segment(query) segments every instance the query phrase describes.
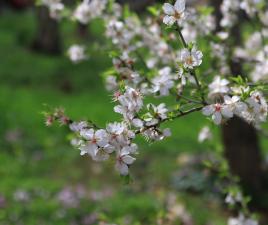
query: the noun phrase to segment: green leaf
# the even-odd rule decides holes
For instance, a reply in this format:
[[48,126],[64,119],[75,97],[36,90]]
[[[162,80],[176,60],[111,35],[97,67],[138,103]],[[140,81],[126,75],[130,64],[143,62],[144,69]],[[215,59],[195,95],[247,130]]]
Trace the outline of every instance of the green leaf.
[[154,16],[158,16],[159,15],[159,11],[157,7],[158,6],[151,6],[147,8],[148,12],[149,12]]

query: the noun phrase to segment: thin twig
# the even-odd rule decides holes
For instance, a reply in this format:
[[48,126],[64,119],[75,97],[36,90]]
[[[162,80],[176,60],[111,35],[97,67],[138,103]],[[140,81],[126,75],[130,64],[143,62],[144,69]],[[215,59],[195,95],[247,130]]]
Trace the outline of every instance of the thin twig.
[[184,112],[179,110],[179,113],[177,115],[170,117],[167,118],[159,121],[157,124],[153,125],[147,126],[141,129],[136,131],[135,134],[139,134],[151,128],[157,127],[161,124],[167,121],[168,121],[182,117],[192,113],[195,112],[202,110],[203,106],[199,106],[201,107],[197,107]]
[[186,100],[191,103],[202,104],[204,104],[202,102],[192,99],[182,95],[178,94],[178,98],[179,97]]

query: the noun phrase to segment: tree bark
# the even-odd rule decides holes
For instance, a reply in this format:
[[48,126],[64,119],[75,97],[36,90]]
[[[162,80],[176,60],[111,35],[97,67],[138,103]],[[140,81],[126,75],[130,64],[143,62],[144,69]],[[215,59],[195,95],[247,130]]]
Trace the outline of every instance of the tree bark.
[[50,18],[48,10],[46,7],[39,7],[37,10],[37,35],[35,41],[34,39],[33,47],[36,51],[44,53],[56,55],[61,53],[61,42],[59,29],[58,22],[53,19]]
[[261,190],[261,153],[258,138],[256,131],[253,127],[243,120],[237,117],[235,117],[222,126],[222,137],[224,145],[225,155],[229,163],[231,171],[236,175],[240,176],[241,183],[245,189],[248,193],[253,194]]

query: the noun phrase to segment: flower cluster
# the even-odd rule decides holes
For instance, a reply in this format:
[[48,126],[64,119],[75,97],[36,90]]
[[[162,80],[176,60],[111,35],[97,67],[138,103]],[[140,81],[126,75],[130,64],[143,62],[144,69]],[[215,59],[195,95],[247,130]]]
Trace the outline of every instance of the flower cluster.
[[266,121],[268,107],[266,101],[263,96],[261,92],[255,91],[250,93],[250,95],[245,101],[241,101],[240,97],[235,95],[231,97],[225,94],[223,103],[217,103],[209,105],[204,107],[202,111],[204,115],[208,116],[212,115],[212,119],[214,123],[218,125],[222,123],[222,121],[227,120],[231,118],[235,115],[244,119],[250,123],[257,125],[261,122]]
[[90,127],[86,121],[82,121],[80,122],[74,122],[70,124],[70,129],[77,134],[77,138],[73,142],[74,145],[80,149],[82,155],[88,154],[93,160],[98,161],[103,161],[107,160],[114,151],[116,155],[116,169],[123,175],[128,175],[128,166],[136,160],[129,154],[136,154],[137,146],[130,141],[135,137],[135,133],[131,131],[125,123],[109,123],[105,129],[94,129]]
[[246,199],[242,194],[241,192],[236,190],[228,193],[225,199],[225,203],[231,207],[234,207],[239,204],[243,206],[242,209],[237,217],[232,217],[228,219],[228,225],[257,225],[259,224],[257,220],[254,219],[249,215],[246,216],[242,211],[248,211],[246,204],[244,204],[246,200]]
[[137,145],[132,142],[137,133],[141,133],[148,138],[154,140],[160,140],[167,136],[170,136],[170,131],[166,129],[162,131],[158,128],[159,122],[167,119],[167,115],[168,111],[163,103],[158,106],[150,105],[147,106],[149,112],[145,113],[140,119],[138,114],[141,110],[143,106],[142,96],[140,92],[127,86],[124,93],[116,92],[113,99],[120,104],[114,107],[114,111],[122,115],[124,119],[123,122],[108,123],[105,129],[96,129],[96,127],[86,121],[74,122],[70,121],[69,126],[70,130],[76,134],[76,138],[72,139],[72,144],[80,149],[81,155],[88,154],[94,161],[104,161],[108,159],[113,152],[116,156],[116,168],[120,173],[122,175],[127,175],[129,166],[135,161],[133,155],[137,154]]
[[228,221],[228,225],[258,225],[259,223],[255,220],[254,219],[245,217],[245,215],[241,213],[240,215],[239,213],[239,216],[235,218],[230,218]]
[[[113,111],[121,115],[123,121],[108,123],[104,129],[88,122],[72,122],[61,111],[48,116],[47,125],[51,124],[54,120],[58,120],[63,124],[68,124],[76,136],[71,143],[80,150],[82,155],[89,155],[93,160],[104,161],[114,155],[116,159],[115,168],[123,175],[127,175],[130,165],[134,163],[137,152],[137,145],[132,141],[139,134],[152,141],[160,140],[171,135],[169,129],[161,129],[161,124],[167,121],[200,111],[206,116],[211,117],[213,122],[219,125],[236,116],[241,118],[257,127],[266,120],[268,108],[267,102],[261,88],[255,83],[267,79],[268,48],[266,44],[268,33],[266,28],[262,28],[248,37],[244,46],[242,44],[234,50],[230,48],[229,38],[232,33],[232,28],[238,21],[238,12],[243,9],[251,19],[256,14],[260,24],[267,25],[267,12],[260,13],[256,10],[262,0],[223,0],[220,10],[223,16],[218,25],[210,10],[186,8],[185,0],[177,0],[174,5],[166,2],[163,6],[164,17],[160,16],[160,20],[152,18],[139,19],[136,15],[125,16],[120,5],[114,3],[110,12],[105,11],[106,0],[100,1],[95,0],[90,1],[84,0],[76,9],[72,15],[79,23],[87,24],[91,19],[102,16],[106,29],[106,37],[110,39],[115,50],[111,53],[113,66],[105,75],[107,90],[114,92],[113,99],[116,104]],[[148,96],[160,98],[169,96],[176,97],[176,105],[169,107],[162,101],[157,105],[150,103],[146,104],[144,98]],[[74,45],[68,51],[69,56],[73,62],[78,62],[86,58],[83,46]],[[234,77],[240,74],[232,74],[235,63],[245,62],[254,64],[249,68],[240,71],[250,75],[249,79]],[[242,213],[238,218],[229,219],[229,225],[238,224],[255,225],[254,221]],[[201,131],[198,138],[200,142],[211,139],[212,135],[207,125]],[[209,52],[198,50],[196,41],[201,37],[205,37]],[[239,196],[228,196],[226,202],[238,201]],[[161,30],[163,23],[169,26],[166,31]],[[205,60],[213,66],[201,65]]]
[[73,14],[74,19],[78,21],[83,24],[86,24],[91,20],[97,17],[101,16],[102,13],[106,6],[107,2],[107,0],[83,0],[81,4],[78,5]]
[[263,0],[224,0],[221,6],[221,12],[223,15],[223,17],[220,24],[223,27],[228,28],[232,27],[237,21],[238,17],[237,11],[242,10],[250,17],[254,17],[258,11],[258,6],[262,4]]
[[164,23],[168,25],[172,25],[176,22],[179,25],[181,25],[185,19],[186,18],[185,9],[185,0],[177,0],[174,6],[168,3],[165,3],[163,7],[163,9],[166,15],[163,20]]
[[[73,139],[73,144],[77,145],[83,154],[88,154],[96,161],[107,160],[114,151],[120,161],[117,168],[121,165],[124,171],[120,174],[127,174],[126,165],[132,164],[135,160],[123,160],[137,151],[132,142],[137,133],[140,133],[150,140],[159,140],[170,135],[169,129],[160,130],[159,125],[165,121],[186,114],[182,109],[176,110],[169,115],[169,111],[163,102],[156,106],[150,103],[144,108],[143,97],[147,95],[162,96],[168,96],[175,93],[177,97],[185,100],[187,104],[195,104],[194,108],[188,112],[197,111],[201,109],[204,115],[211,116],[214,123],[218,125],[235,116],[239,116],[247,121],[256,125],[266,120],[267,112],[267,103],[261,92],[250,88],[246,86],[238,88],[231,86],[232,82],[221,76],[229,71],[225,66],[229,61],[223,57],[225,51],[224,46],[216,42],[211,42],[213,53],[220,63],[219,65],[222,69],[219,76],[215,76],[212,82],[207,86],[201,83],[196,73],[203,60],[203,53],[197,49],[196,44],[186,42],[183,33],[187,33],[187,29],[190,28],[204,36],[215,29],[213,16],[206,14],[201,16],[193,9],[186,9],[184,0],[177,0],[174,5],[165,2],[163,9],[165,16],[163,20],[164,24],[177,26],[176,30],[183,44],[183,48],[178,50],[168,45],[167,40],[174,40],[174,32],[167,36],[162,36],[160,23],[148,18],[143,24],[136,16],[123,17],[121,6],[116,4],[112,7],[117,9],[115,13],[103,15],[103,19],[106,24],[106,36],[111,39],[113,44],[120,53],[113,57],[114,73],[107,76],[106,81],[107,90],[114,91],[114,101],[118,103],[113,110],[123,116],[123,122],[108,124],[105,130],[89,126],[86,122],[70,123],[71,130],[78,134],[78,139]],[[81,23],[87,24],[92,18],[99,17],[107,2],[103,1],[90,1],[84,0],[77,8],[72,16]],[[83,46],[75,45],[70,47],[68,54],[73,63],[86,59],[85,51]],[[187,79],[195,85],[196,90],[203,99],[194,99],[182,97],[185,88],[188,88]],[[224,16],[223,21],[231,16],[232,11],[236,11],[242,6],[235,3],[230,12],[230,4],[229,0],[224,0],[221,9]],[[148,77],[138,69],[137,64],[142,62],[151,73]],[[200,135],[199,140],[202,141],[211,137],[209,130],[206,127]],[[256,54],[256,58],[266,64],[265,54]],[[138,51],[143,49],[149,50],[146,59]],[[47,122],[48,124],[60,118],[63,122],[62,116],[52,117]],[[208,98],[205,100],[204,89],[208,88]],[[227,36],[220,32],[219,37],[223,39]],[[258,46],[262,43],[258,35]],[[172,71],[173,66],[177,68],[177,72]],[[200,23],[205,24],[201,30]],[[263,72],[265,69],[257,69]],[[115,136],[120,138],[110,138]]]

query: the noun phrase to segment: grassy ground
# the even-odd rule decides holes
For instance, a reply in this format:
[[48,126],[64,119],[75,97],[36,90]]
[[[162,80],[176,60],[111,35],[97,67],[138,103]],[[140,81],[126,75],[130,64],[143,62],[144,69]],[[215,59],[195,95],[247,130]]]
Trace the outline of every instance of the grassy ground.
[[[109,67],[110,62],[105,49],[99,50],[99,46],[93,45],[90,53],[91,57],[87,62],[76,65],[72,65],[65,56],[55,57],[43,55],[32,51],[29,46],[34,38],[36,26],[33,11],[19,12],[5,11],[0,16],[0,106],[1,110],[0,123],[1,146],[0,161],[0,224],[97,224],[101,221],[120,224],[180,224],[178,217],[189,214],[195,225],[220,225],[225,224],[225,217],[215,199],[208,194],[201,195],[178,192],[172,181],[175,172],[179,170],[179,162],[184,154],[199,153],[205,152],[206,146],[200,146],[196,140],[198,132],[202,125],[202,119],[197,115],[190,116],[186,119],[169,124],[172,129],[173,136],[165,141],[150,145],[140,138],[140,154],[137,161],[132,168],[133,183],[125,185],[109,163],[102,165],[94,163],[88,158],[79,156],[79,151],[70,147],[67,138],[68,133],[65,129],[56,127],[46,128],[41,113],[44,109],[43,104],[64,107],[69,115],[74,119],[89,118],[101,125],[119,118],[112,111],[113,105],[108,94],[104,89],[100,75],[103,68]],[[66,46],[77,39],[72,33],[74,27],[63,24],[62,31]],[[92,25],[91,30],[94,35],[100,31]]]

